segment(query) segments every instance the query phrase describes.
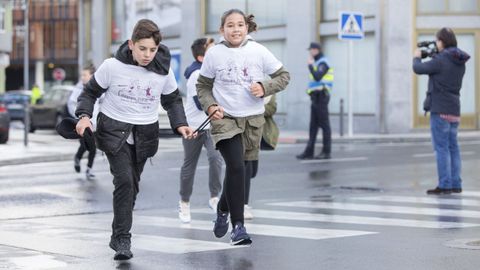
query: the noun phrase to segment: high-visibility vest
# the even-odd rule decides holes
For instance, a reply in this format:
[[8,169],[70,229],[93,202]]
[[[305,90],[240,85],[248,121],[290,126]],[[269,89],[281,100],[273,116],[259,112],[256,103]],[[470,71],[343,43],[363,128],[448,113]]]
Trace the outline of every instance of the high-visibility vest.
[[314,91],[322,90],[326,89],[329,91],[331,91],[333,87],[334,76],[334,72],[328,61],[324,56],[316,61],[315,62],[313,66],[313,70],[317,72],[319,64],[325,63],[329,68],[326,74],[322,77],[320,81],[316,81],[311,73],[309,74],[310,80],[308,86],[308,88],[307,93],[310,94]]

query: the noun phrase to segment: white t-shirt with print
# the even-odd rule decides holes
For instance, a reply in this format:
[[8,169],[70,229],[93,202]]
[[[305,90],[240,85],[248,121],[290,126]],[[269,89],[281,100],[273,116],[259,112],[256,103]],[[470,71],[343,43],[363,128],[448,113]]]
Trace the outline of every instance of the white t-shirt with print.
[[[187,95],[185,108],[185,112],[189,126],[195,129],[199,127],[207,118],[207,116],[203,110],[198,109],[193,98],[195,96],[197,96],[196,85],[200,72],[200,70],[195,70],[190,76],[187,82]],[[209,129],[210,125],[208,124],[204,129]]]
[[282,67],[282,63],[266,48],[262,45],[254,41],[250,40],[244,46],[237,48],[229,48],[222,44],[218,44],[207,51],[201,69],[200,74],[205,77],[214,79],[213,91],[213,95],[218,104],[224,108],[225,112],[235,117],[243,117],[260,114],[264,113],[264,103],[262,98],[258,98],[251,94],[250,89],[251,84],[255,82],[260,82],[264,80],[266,75],[272,74]]
[[158,112],[161,95],[165,95],[170,94],[177,89],[177,84],[172,70],[170,69],[168,75],[160,75],[148,70],[141,66],[125,64],[114,58],[109,58],[103,62],[94,75],[96,81],[102,88],[107,89],[100,111],[109,117],[119,121],[136,125],[144,125],[153,123],[158,120]]

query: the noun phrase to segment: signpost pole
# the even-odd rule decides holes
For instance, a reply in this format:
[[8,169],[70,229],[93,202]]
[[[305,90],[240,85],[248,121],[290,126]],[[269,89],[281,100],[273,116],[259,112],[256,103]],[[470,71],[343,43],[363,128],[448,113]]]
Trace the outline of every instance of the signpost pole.
[[363,16],[361,13],[351,12],[340,12],[339,17],[339,31],[338,35],[339,39],[348,41],[347,58],[347,68],[346,72],[347,84],[348,117],[348,136],[353,138],[353,95],[353,78],[354,80],[353,71],[353,40],[358,40],[364,38],[363,20]]
[[353,136],[353,82],[353,68],[352,70],[353,62],[353,40],[349,40],[348,45],[348,77],[347,76],[348,83],[347,81],[348,89],[348,136],[351,137]]

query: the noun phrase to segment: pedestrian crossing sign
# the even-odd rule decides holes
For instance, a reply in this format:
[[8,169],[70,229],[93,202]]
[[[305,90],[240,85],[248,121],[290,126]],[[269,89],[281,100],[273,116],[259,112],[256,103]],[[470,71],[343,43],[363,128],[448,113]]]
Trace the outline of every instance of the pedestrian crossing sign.
[[339,39],[345,40],[358,39],[363,39],[364,33],[363,14],[359,13],[351,12],[340,12],[339,19],[339,31],[338,33]]

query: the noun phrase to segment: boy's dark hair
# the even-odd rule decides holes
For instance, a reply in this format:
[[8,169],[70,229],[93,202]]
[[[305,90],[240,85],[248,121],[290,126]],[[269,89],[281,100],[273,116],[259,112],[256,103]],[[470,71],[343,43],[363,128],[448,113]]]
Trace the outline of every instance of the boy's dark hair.
[[207,48],[210,44],[214,42],[214,39],[212,38],[198,38],[200,39],[196,39],[191,46],[191,48],[192,54],[195,60],[197,60],[197,57],[200,56],[204,56]]
[[441,28],[436,34],[436,38],[441,41],[442,41],[444,48],[455,47],[457,47],[457,42],[456,37],[452,29],[444,27],[445,28]]
[[136,24],[133,30],[133,31],[131,39],[134,43],[142,39],[149,38],[153,38],[156,45],[159,45],[162,39],[159,28],[154,22],[148,19],[140,19]]
[[256,31],[257,31],[257,25],[255,21],[254,20],[254,15],[252,14],[248,15],[248,16],[242,11],[238,9],[231,9],[225,12],[224,12],[221,18],[221,28],[223,28],[227,17],[235,13],[239,14],[243,16],[248,28],[248,33],[250,33]]
[[91,63],[89,64],[88,64],[84,66],[83,66],[82,70],[86,70],[90,72],[90,74],[94,74],[96,70],[95,66]]

